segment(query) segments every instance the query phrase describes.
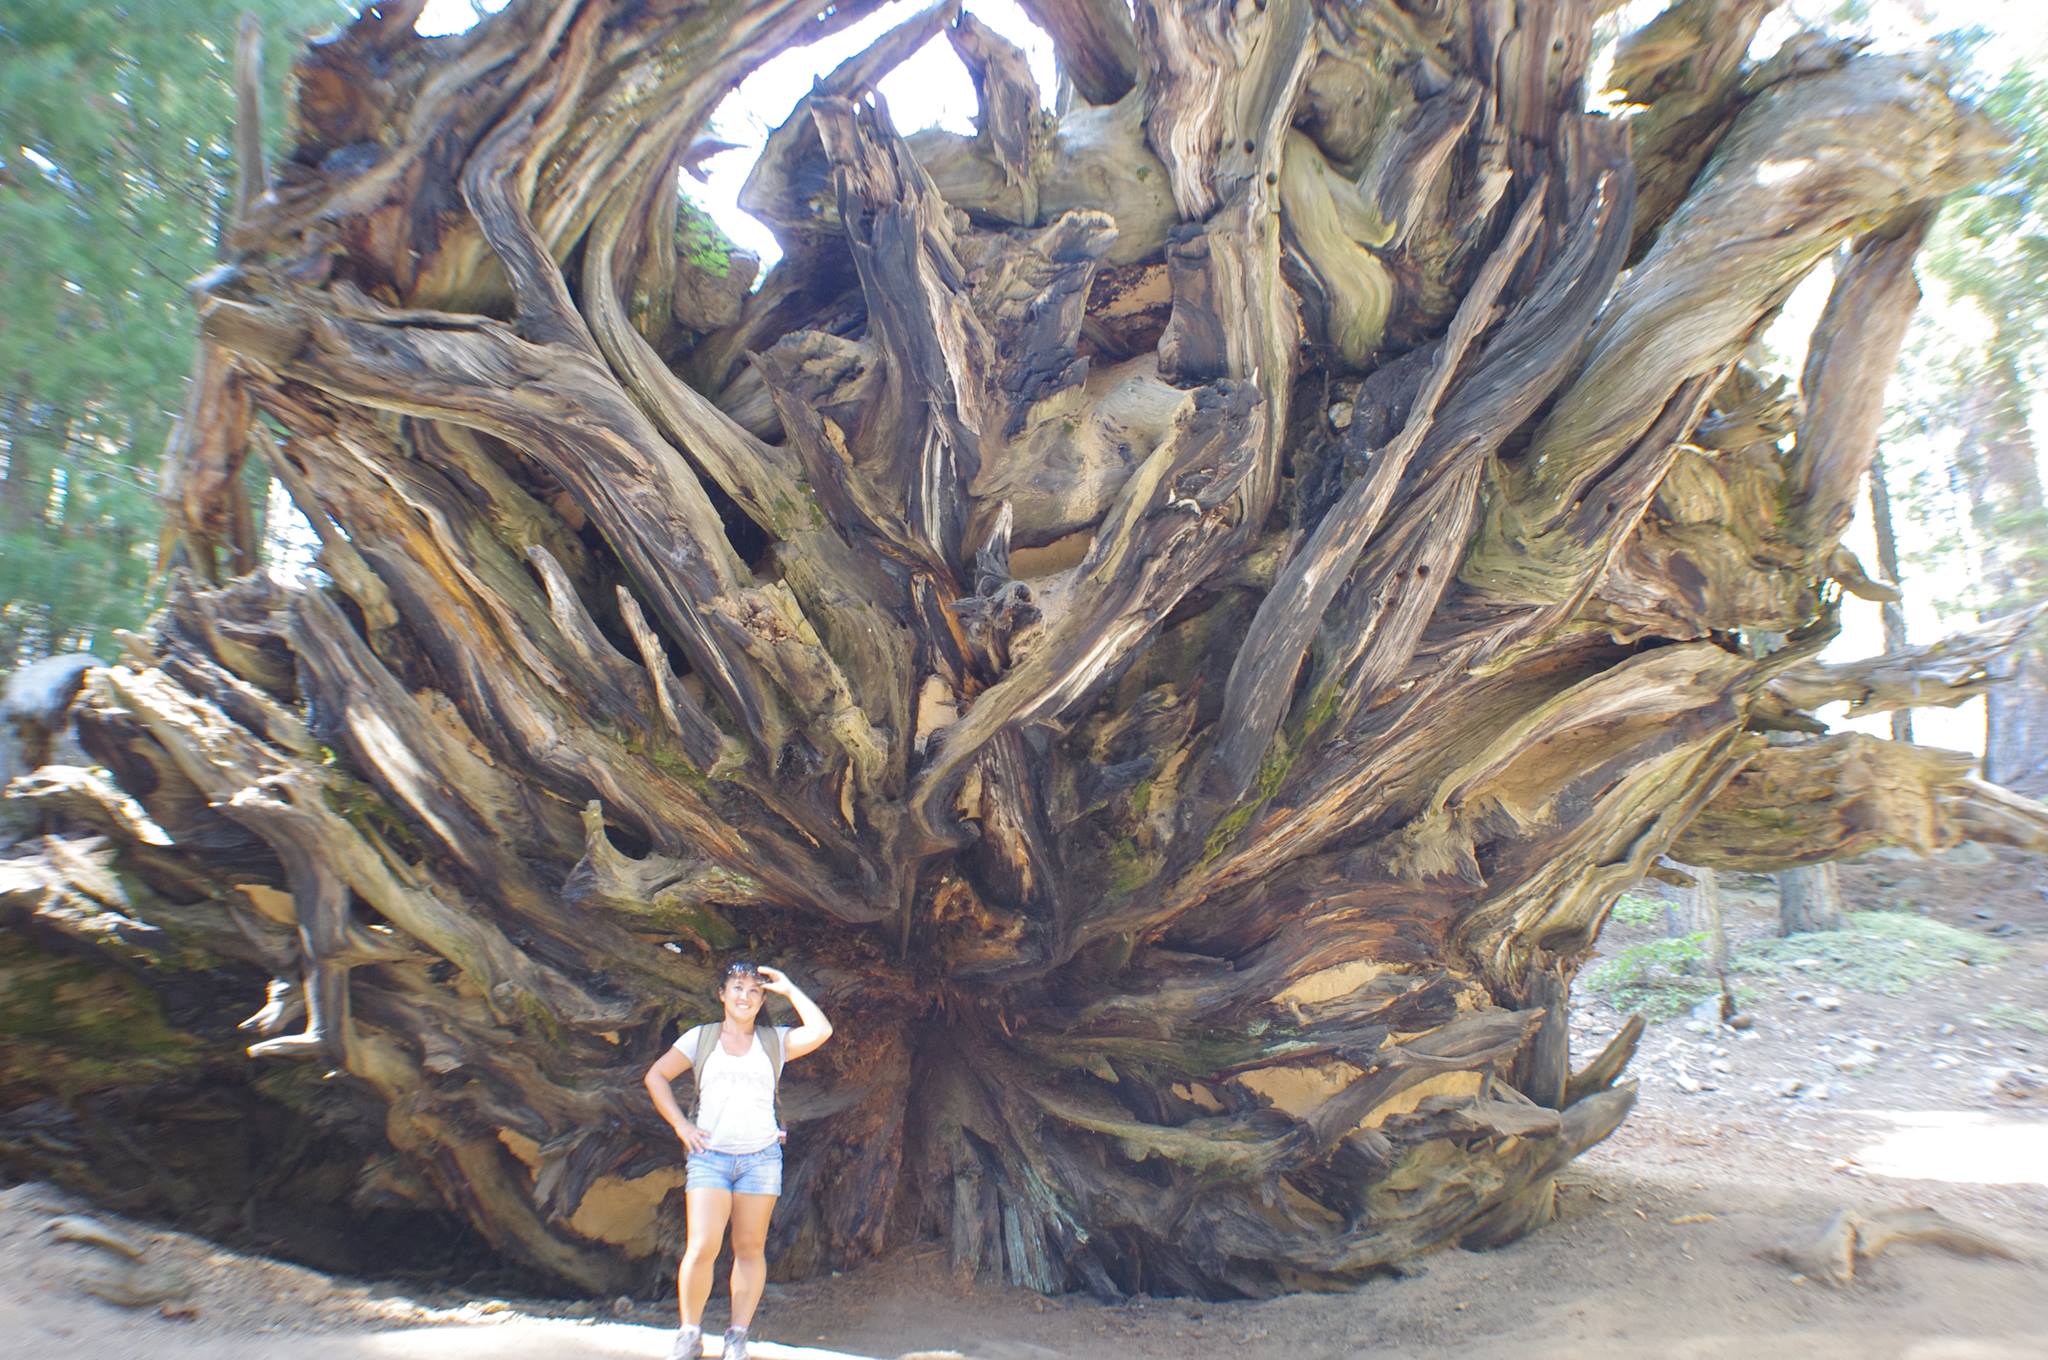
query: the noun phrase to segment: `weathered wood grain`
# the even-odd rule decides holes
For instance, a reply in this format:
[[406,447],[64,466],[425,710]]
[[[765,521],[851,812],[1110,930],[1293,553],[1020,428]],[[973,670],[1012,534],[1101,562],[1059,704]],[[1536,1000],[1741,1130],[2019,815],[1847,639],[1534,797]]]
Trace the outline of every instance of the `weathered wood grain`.
[[[665,1288],[681,1218],[676,1142],[645,1102],[639,1076],[680,1025],[706,1018],[721,957],[739,949],[797,975],[846,1037],[792,1068],[783,1103],[794,1127],[772,1258],[789,1275],[831,1270],[922,1235],[945,1240],[955,1265],[1040,1289],[1248,1296],[1354,1278],[1444,1244],[1497,1245],[1550,1219],[1556,1173],[1628,1114],[1633,1028],[1588,1062],[1569,1052],[1569,986],[1619,892],[1664,861],[1759,870],[1963,837],[2048,849],[2048,809],[1981,783],[1945,754],[1817,732],[1816,706],[1957,703],[1996,682],[2019,621],[1911,654],[1823,666],[1840,589],[1886,595],[1839,544],[1914,292],[1910,263],[1938,198],[1984,171],[1993,140],[1926,61],[1796,38],[1761,66],[1745,58],[1764,0],[1681,0],[1618,48],[1611,112],[1585,100],[1597,1],[1030,0],[1063,70],[1048,110],[1018,49],[952,2],[917,13],[821,78],[772,133],[741,197],[784,247],[770,272],[685,230],[676,175],[708,154],[716,104],[772,55],[871,13],[872,2],[515,0],[460,37],[420,39],[415,4],[377,6],[302,56],[287,153],[247,166],[222,268],[201,283],[198,380],[167,462],[166,610],[85,683],[69,722],[96,768],[45,763],[9,786],[46,832],[0,859],[0,973],[42,950],[166,1003],[162,1053],[106,1059],[124,1099],[173,1068],[182,1101],[251,1052],[291,1095],[267,1117],[358,1139],[314,1172],[370,1202],[459,1217],[497,1253],[589,1289]],[[291,587],[256,572],[237,472],[252,432],[320,538],[324,579]],[[976,89],[976,130],[897,132],[876,83],[943,36]],[[1787,295],[1832,257],[1836,287],[1795,389],[1744,362]],[[73,1152],[9,1136],[36,1173],[89,1178],[89,1133]],[[53,1081],[0,1108],[0,1134],[72,1098]],[[284,1138],[259,1179],[287,1185],[312,1143]]]

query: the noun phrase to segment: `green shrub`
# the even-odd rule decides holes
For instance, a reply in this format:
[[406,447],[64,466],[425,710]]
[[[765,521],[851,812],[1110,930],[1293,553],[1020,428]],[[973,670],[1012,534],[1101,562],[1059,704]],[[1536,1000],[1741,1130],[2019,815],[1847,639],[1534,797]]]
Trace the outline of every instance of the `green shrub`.
[[[1961,963],[1980,965],[1996,962],[2010,952],[2008,946],[1915,914],[1885,911],[1848,912],[1844,929],[1757,940],[1734,950],[1732,971],[1763,975],[1796,975],[1848,989],[1896,995],[1945,968]],[[1811,961],[1805,969],[1793,966],[1798,961]]]
[[1609,918],[1611,923],[1640,927],[1660,926],[1666,920],[1667,902],[1624,892],[1618,899],[1611,910]]
[[1719,991],[1718,980],[1697,970],[1707,957],[1707,938],[1703,932],[1689,935],[1654,939],[1626,947],[1589,968],[1581,975],[1581,984],[1623,1011],[1640,1011],[1646,1019],[1655,1020],[1677,1015]]
[[[1848,912],[1843,930],[1758,939],[1732,948],[1729,969],[1731,977],[1798,979],[1842,989],[1897,995],[1949,966],[1993,964],[2010,952],[2010,947],[1916,914],[1884,911]],[[1623,1011],[1639,1011],[1649,1020],[1666,1019],[1718,993],[1719,981],[1702,970],[1708,952],[1705,933],[1649,940],[1620,949],[1582,972],[1579,984]],[[2010,1006],[1992,1013],[2003,1022],[2048,1032],[2048,1014]],[[1647,899],[1634,899],[1633,914],[1663,905]],[[1622,906],[1633,901],[1626,896],[1617,903],[1614,915],[1623,920]]]

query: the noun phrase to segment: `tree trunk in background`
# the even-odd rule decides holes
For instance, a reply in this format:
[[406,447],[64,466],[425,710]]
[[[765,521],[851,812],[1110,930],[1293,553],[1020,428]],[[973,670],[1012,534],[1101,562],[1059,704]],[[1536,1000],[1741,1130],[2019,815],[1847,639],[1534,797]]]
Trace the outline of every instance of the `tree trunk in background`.
[[[24,390],[17,390],[8,396],[4,417],[0,417],[0,435],[4,435],[7,446],[7,464],[4,476],[0,476],[0,528],[10,532],[25,528],[27,521],[24,512],[27,496],[25,490],[29,480],[28,416],[29,400]],[[18,388],[25,388],[27,383],[19,383]]]
[[2038,636],[2013,654],[2008,682],[1987,695],[1987,752],[1986,777],[2030,796],[2048,795],[2048,755],[2042,744],[2048,741],[2048,657]]
[[[1902,589],[1903,583],[1893,522],[1885,462],[1881,450],[1872,457],[1869,491],[1878,570],[1882,579]],[[1886,653],[1901,653],[1908,647],[1905,612],[1901,600],[1887,600],[1880,603],[1885,649]],[[1903,707],[1891,711],[1892,740],[1910,743],[1913,739],[1911,708]]]
[[[32,378],[20,376],[6,412],[7,467],[0,481],[0,553],[39,554],[46,549],[57,527],[48,522],[54,470],[65,466],[72,418],[48,404],[34,399]],[[0,599],[0,665],[13,666],[62,649],[62,600],[53,593],[50,597]]]
[[[1219,4],[1038,0],[1076,95],[1055,119],[1009,43],[943,5],[908,21],[818,83],[771,138],[742,199],[786,251],[762,285],[680,213],[675,186],[715,103],[772,53],[857,20],[874,5],[517,0],[458,39],[416,38],[417,2],[379,6],[301,58],[292,154],[228,238],[236,263],[207,282],[198,375],[170,475],[181,576],[152,635],[87,680],[74,725],[105,772],[50,767],[17,783],[74,829],[0,866],[0,903],[21,947],[102,962],[169,1036],[106,1087],[36,1086],[72,1040],[45,1037],[0,1110],[14,1169],[82,1177],[107,1137],[104,1102],[158,1081],[188,1100],[234,1041],[265,1074],[236,1089],[356,1141],[322,1172],[364,1198],[458,1212],[501,1254],[587,1289],[661,1288],[680,1240],[682,1169],[639,1077],[681,1026],[710,1016],[719,960],[736,948],[792,971],[832,1014],[840,1037],[788,1073],[789,1166],[770,1257],[785,1276],[841,1266],[918,1236],[945,1240],[957,1265],[1037,1288],[1249,1296],[1356,1277],[1438,1245],[1504,1243],[1552,1216],[1555,1175],[1627,1114],[1633,1029],[1574,1071],[1567,992],[1611,900],[1667,850],[1690,864],[1770,870],[1887,843],[2047,842],[2048,816],[1920,748],[1834,739],[1767,748],[1825,701],[1950,703],[1984,691],[1983,667],[1820,666],[1838,582],[1866,579],[1838,542],[1862,487],[1934,200],[1982,173],[1993,141],[1920,60],[1802,42],[1758,69],[1742,61],[1765,0],[1685,0],[1617,52],[1627,123],[1586,111],[1590,0]],[[285,433],[275,468],[320,534],[329,586],[291,591],[258,573],[211,585],[232,532],[234,472],[257,412]],[[942,33],[980,94],[977,134],[898,132],[872,83]],[[1738,361],[1801,277],[1849,243],[1795,393]],[[211,1126],[153,1119],[148,1137],[189,1149]],[[1790,639],[1761,659],[1729,644],[1746,630]]]
[[1702,866],[1686,866],[1686,870],[1696,881],[1688,894],[1685,927],[1687,933],[1704,934],[1708,942],[1708,963],[1717,976],[1725,974],[1728,966],[1729,951],[1722,900],[1717,873],[1714,869]]
[[1836,865],[1829,862],[1806,867],[1784,870],[1778,876],[1780,899],[1780,934],[1788,936],[1799,933],[1838,930],[1844,925],[1842,902]]
[[[2048,503],[2044,503],[2036,446],[2027,418],[2027,392],[2011,348],[2002,335],[1995,336],[1981,386],[1967,398],[1969,406],[1956,461],[1964,474],[1975,527],[1984,586],[1992,601],[1982,616],[1996,618],[2048,598]],[[2048,659],[2039,636],[2025,640],[2012,654],[2009,683],[1996,687],[1986,699],[1986,778],[2035,797],[2048,792]]]
[[[24,395],[12,398],[7,416],[8,459],[5,478],[0,478],[0,526],[10,533],[26,533],[46,521],[52,470],[62,465],[68,442],[70,420],[54,410]],[[49,419],[38,419],[39,412]]]
[[[1839,929],[1842,924],[1841,904],[1836,873],[1832,862],[1787,867],[1775,874],[1780,900],[1780,935],[1786,935],[1814,931]],[[1783,731],[1773,731],[1766,736],[1770,744],[1781,749],[1800,749],[1804,744],[1801,739]],[[1773,652],[1780,644],[1776,638],[1751,638],[1753,649]]]

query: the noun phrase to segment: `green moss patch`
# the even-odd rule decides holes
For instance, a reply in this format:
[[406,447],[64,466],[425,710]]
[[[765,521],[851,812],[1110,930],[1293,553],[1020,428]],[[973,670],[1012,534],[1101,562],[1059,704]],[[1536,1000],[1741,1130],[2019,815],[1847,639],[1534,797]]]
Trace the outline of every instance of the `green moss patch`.
[[167,1025],[154,994],[133,979],[85,960],[46,955],[20,939],[0,931],[0,1072],[0,1090],[25,1087],[66,1097],[104,1087],[132,1084],[188,1067],[201,1057],[200,1041]]
[[728,278],[732,267],[731,257],[736,248],[707,211],[686,195],[680,201],[677,225],[678,260],[686,267],[695,268],[717,278]]

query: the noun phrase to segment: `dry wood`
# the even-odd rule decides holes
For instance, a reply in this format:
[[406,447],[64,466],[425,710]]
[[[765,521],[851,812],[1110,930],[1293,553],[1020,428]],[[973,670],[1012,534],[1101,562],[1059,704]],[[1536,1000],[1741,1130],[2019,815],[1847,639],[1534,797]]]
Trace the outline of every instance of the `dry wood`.
[[[719,954],[740,947],[799,975],[845,1036],[791,1070],[783,1105],[795,1128],[771,1258],[790,1275],[835,1268],[919,1235],[945,1238],[956,1264],[1038,1288],[1254,1295],[1359,1276],[1446,1243],[1499,1244],[1551,1217],[1556,1173],[1628,1114],[1635,1025],[1575,1071],[1566,1022],[1571,981],[1619,891],[1665,860],[1761,871],[1965,836],[2048,849],[2048,809],[1976,781],[1957,757],[1850,736],[1769,746],[1835,698],[1870,709],[1962,701],[1995,681],[2020,624],[1852,666],[1820,665],[1838,589],[1885,595],[1837,541],[1874,449],[1876,401],[1915,296],[1909,264],[1938,197],[1984,171],[1991,139],[1924,60],[1795,41],[1761,67],[1744,58],[1762,0],[1683,0],[1620,49],[1624,113],[1586,111],[1593,3],[1030,0],[1059,53],[1065,91],[1046,109],[1019,52],[952,2],[916,14],[820,80],[771,135],[742,197],[785,250],[755,291],[752,259],[685,245],[675,179],[704,155],[715,103],[770,55],[871,13],[872,2],[515,0],[459,38],[418,38],[415,4],[377,6],[299,59],[288,155],[248,165],[223,269],[203,282],[193,399],[167,452],[169,604],[69,710],[91,769],[46,742],[11,790],[37,826],[0,867],[0,981],[49,954],[124,980],[119,1016],[177,1016],[160,1052],[99,1055],[112,1087],[347,1133],[319,1183],[462,1218],[497,1252],[590,1289],[652,1286],[670,1269],[682,1211],[674,1141],[645,1103],[638,1077],[677,1027],[706,1017]],[[253,567],[235,473],[260,414],[266,454],[319,535],[326,581],[286,588]],[[976,132],[898,132],[875,84],[943,34],[977,90]],[[1741,360],[1801,278],[1846,251],[1796,392]],[[94,1133],[4,1140],[39,1173],[90,1177]],[[245,1044],[291,1103],[219,1077]],[[298,1177],[289,1138],[262,1165],[273,1188]],[[1768,658],[1737,645],[1745,631],[1789,639]]]
[[1966,1256],[2024,1260],[2016,1249],[1991,1234],[1966,1227],[1927,1206],[1905,1206],[1867,1214],[1849,1208],[1838,1213],[1813,1242],[1772,1248],[1767,1254],[1805,1277],[1842,1287],[1854,1282],[1859,1260],[1874,1259],[1895,1243],[1929,1243]]

